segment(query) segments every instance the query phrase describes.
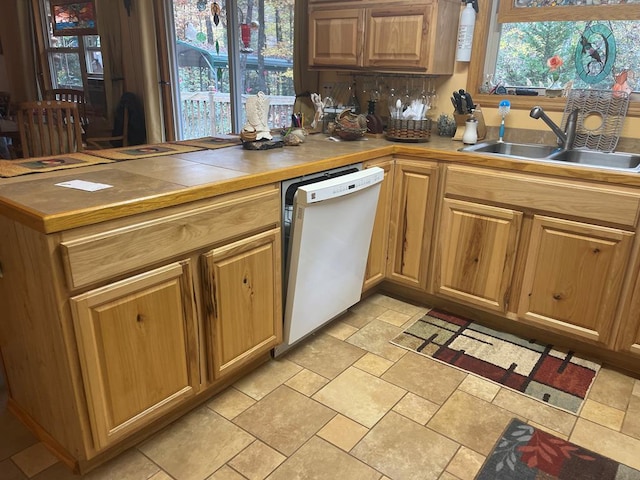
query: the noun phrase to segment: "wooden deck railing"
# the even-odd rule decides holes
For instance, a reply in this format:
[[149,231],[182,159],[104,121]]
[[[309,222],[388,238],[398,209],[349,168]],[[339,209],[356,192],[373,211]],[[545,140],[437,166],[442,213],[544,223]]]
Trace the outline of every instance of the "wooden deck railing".
[[[228,133],[232,132],[231,121],[230,94],[211,92],[181,92],[181,106],[183,138],[189,139]],[[291,96],[270,96],[269,123],[270,128],[274,129],[289,126],[295,97]],[[243,95],[243,105],[247,97]],[[244,124],[244,106],[242,112]]]

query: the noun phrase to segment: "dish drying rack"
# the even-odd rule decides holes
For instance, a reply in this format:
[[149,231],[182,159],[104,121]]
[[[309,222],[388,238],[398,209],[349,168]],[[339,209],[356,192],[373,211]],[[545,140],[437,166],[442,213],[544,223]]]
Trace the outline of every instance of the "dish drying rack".
[[573,89],[569,91],[561,124],[562,129],[566,132],[566,124],[568,116],[575,109],[579,110],[576,128],[577,133],[573,147],[606,152],[613,152],[617,145],[628,108],[629,100],[629,94],[621,91]]

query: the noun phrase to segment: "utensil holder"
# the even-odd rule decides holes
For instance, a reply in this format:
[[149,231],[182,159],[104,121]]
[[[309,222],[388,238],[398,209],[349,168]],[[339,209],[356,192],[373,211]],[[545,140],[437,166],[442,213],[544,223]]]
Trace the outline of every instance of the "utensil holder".
[[[466,122],[471,114],[459,114],[454,112],[453,116],[454,116],[456,123],[456,132],[452,139],[456,141],[462,141],[463,136],[466,128]],[[476,105],[473,115],[478,121],[477,130],[477,141],[483,140],[486,136],[486,126],[482,111],[480,105]]]

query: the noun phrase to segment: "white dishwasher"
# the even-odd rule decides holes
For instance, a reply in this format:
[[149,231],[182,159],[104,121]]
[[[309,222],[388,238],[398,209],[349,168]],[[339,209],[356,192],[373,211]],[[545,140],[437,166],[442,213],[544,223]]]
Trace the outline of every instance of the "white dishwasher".
[[377,166],[298,187],[293,200],[293,213],[287,257],[285,292],[284,343],[274,350],[274,356],[278,356],[300,340],[345,311],[360,300],[369,248],[381,183],[384,178],[384,171]]

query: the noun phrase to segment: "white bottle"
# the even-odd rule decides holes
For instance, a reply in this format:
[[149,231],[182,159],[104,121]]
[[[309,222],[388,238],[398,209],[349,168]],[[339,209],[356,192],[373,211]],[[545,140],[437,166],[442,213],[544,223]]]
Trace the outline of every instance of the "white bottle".
[[475,118],[471,118],[465,122],[465,130],[463,134],[462,140],[464,144],[469,144],[469,145],[477,143],[478,137],[477,130],[478,122]]
[[460,17],[460,21],[458,33],[456,56],[456,61],[465,62],[469,62],[471,58],[472,45],[476,16],[476,12],[473,6],[472,2],[468,2],[463,10]]

